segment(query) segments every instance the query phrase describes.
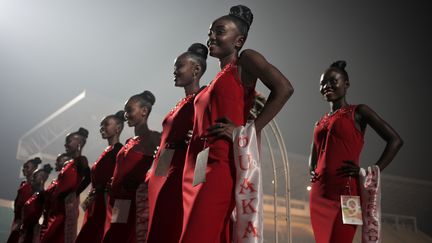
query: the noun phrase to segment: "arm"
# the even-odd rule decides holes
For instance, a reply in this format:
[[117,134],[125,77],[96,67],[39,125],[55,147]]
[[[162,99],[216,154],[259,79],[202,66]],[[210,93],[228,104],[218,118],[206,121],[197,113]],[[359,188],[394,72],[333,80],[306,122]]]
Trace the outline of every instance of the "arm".
[[309,171],[311,175],[315,171],[317,163],[317,157],[316,148],[313,142],[312,142],[311,146],[311,150],[309,158]]
[[274,118],[294,92],[294,89],[289,81],[278,69],[271,64],[258,52],[249,49],[242,52],[239,63],[242,68],[242,79],[246,84],[257,79],[260,79],[266,87],[270,89],[270,93],[266,103],[261,112],[255,120],[255,127],[258,132],[268,123]]
[[370,125],[374,130],[382,139],[386,141],[386,146],[380,157],[376,163],[379,167],[381,171],[392,161],[402,146],[403,142],[398,133],[385,121],[376,113],[370,108],[366,105],[359,105],[356,110],[356,120],[359,120],[361,125]]
[[[381,118],[370,108],[366,105],[358,105],[355,114],[356,125],[358,125],[363,131],[367,125],[370,125],[374,130],[382,139],[386,141],[386,145],[385,148],[377,162],[375,163],[380,169],[381,172],[394,158],[403,144],[402,140],[396,131],[385,121]],[[344,165],[340,167],[337,171],[337,175],[345,177],[350,176],[358,175],[359,173],[360,167],[358,166],[352,161],[346,160],[348,161],[343,161]]]
[[[262,81],[266,87],[270,89],[270,94],[261,112],[254,121],[257,133],[259,133],[277,114],[293,93],[294,90],[289,81],[278,69],[268,62],[262,55],[255,51],[249,49],[242,52],[242,53],[239,59],[239,65],[241,68],[241,78],[243,85],[247,86],[253,84],[258,78]],[[216,124],[208,128],[208,136],[225,137],[232,139],[232,133],[236,126],[235,126],[233,122],[226,117],[221,117],[216,120]],[[239,107],[230,107],[234,109]]]
[[88,166],[82,169],[84,170],[80,173],[83,173],[83,178],[76,191],[77,196],[79,196],[80,193],[85,190],[90,183],[91,181],[91,171],[89,167]]

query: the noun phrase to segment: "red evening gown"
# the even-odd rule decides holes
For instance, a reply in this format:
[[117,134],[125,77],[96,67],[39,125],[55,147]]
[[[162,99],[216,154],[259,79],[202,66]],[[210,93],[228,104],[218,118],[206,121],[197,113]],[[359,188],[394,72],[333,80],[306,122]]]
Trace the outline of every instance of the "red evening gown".
[[114,171],[117,154],[123,145],[119,143],[114,145],[108,146],[93,165],[91,169],[91,177],[92,187],[90,193],[91,200],[88,203],[85,213],[84,222],[75,242],[84,242],[82,243],[91,242],[97,243],[102,241],[104,233],[106,214],[108,212],[106,198],[107,186],[110,181]]
[[14,218],[13,220],[11,232],[7,241],[7,243],[18,243],[19,239],[19,227],[18,229],[20,223],[22,219],[22,209],[26,201],[32,196],[33,192],[32,188],[30,183],[26,181],[22,181],[20,185],[19,189],[18,189],[16,198],[14,202]]
[[[145,153],[139,149],[142,143],[152,142],[148,139],[139,137],[135,137],[128,140],[126,144],[121,148],[117,155],[116,164],[113,175],[110,194],[109,195],[109,202],[111,207],[114,206],[116,199],[130,200],[130,204],[129,211],[126,223],[111,223],[111,219],[107,218],[105,225],[105,232],[103,240],[104,243],[110,242],[114,243],[123,242],[133,243],[136,242],[136,194],[137,186],[143,182],[144,182],[146,174],[151,165],[153,158],[153,154],[149,152]],[[158,132],[152,132],[156,134]]]
[[40,236],[41,227],[39,224],[39,220],[42,215],[43,211],[44,202],[45,196],[44,197],[45,191],[43,191],[35,194],[27,200],[23,207],[22,213],[23,225],[23,232],[21,232],[21,236],[23,240],[22,243],[28,243],[39,242]]
[[311,221],[315,237],[316,243],[339,243],[352,242],[356,230],[356,226],[342,223],[340,200],[340,195],[359,195],[358,178],[352,178],[336,176],[336,170],[340,168],[345,160],[354,161],[358,166],[360,155],[364,141],[364,135],[355,125],[355,110],[356,106],[350,105],[341,108],[331,115],[326,114],[317,124],[314,130],[314,145],[316,149],[317,157],[317,166],[315,172],[319,175],[318,180],[312,184],[312,188],[310,192],[310,207]]
[[[167,114],[162,124],[163,128],[160,146],[159,150],[155,158],[152,169],[148,176],[149,204],[149,229],[147,243],[178,243],[182,228],[183,215],[182,192],[182,178],[187,146],[185,142],[189,130],[192,130],[193,124],[194,107],[193,106],[194,96],[192,95],[181,100],[172,111]],[[166,176],[155,176],[155,170],[158,165],[158,161],[161,151],[165,148],[175,150]]]
[[[60,243],[65,242],[65,224],[67,220],[66,215],[65,198],[71,193],[76,193],[76,191],[80,185],[84,177],[81,170],[83,164],[87,164],[87,160],[84,156],[80,156],[65,165],[59,174],[56,182],[51,184],[47,189],[49,195],[46,207],[48,211],[47,216],[47,228],[42,234],[41,239],[41,243]],[[76,213],[78,213],[78,207],[76,209]],[[49,193],[51,189],[53,193]],[[77,222],[72,222],[76,225]]]
[[[187,153],[183,177],[183,198],[184,214],[182,235],[180,242],[185,243],[203,243],[230,242],[230,216],[235,205],[234,190],[235,170],[232,141],[225,138],[204,140],[203,136],[207,133],[206,129],[215,124],[216,119],[224,117],[228,118],[237,126],[244,125],[248,116],[253,103],[255,93],[254,91],[255,85],[248,87],[244,86],[238,74],[238,67],[234,64],[227,64],[218,74],[211,84],[198,94],[194,103],[195,110],[193,134]],[[194,187],[192,185],[197,154],[208,146],[209,153],[206,171],[206,181]]]

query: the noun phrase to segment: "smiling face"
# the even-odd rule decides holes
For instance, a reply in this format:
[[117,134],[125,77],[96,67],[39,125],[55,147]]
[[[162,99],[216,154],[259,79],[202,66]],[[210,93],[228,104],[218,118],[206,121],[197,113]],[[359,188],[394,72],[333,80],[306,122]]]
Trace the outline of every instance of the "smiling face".
[[[174,78],[175,86],[180,87],[185,87],[192,84],[197,74],[196,68],[197,64],[190,58],[189,58],[185,55],[180,55],[176,60],[174,66]],[[195,76],[194,74],[195,71]]]
[[124,109],[125,113],[125,118],[129,127],[134,127],[142,123],[142,122],[146,122],[148,111],[147,107],[141,105],[139,101],[136,99],[130,98],[127,102]]
[[81,150],[82,148],[82,139],[83,139],[80,135],[76,134],[71,134],[67,136],[65,140],[65,149],[66,153],[71,154],[73,154]]
[[334,69],[329,69],[321,76],[320,85],[320,93],[322,94],[326,101],[330,102],[334,102],[344,98],[346,94],[346,92],[349,86],[349,81],[345,79],[345,78],[341,73]]
[[220,59],[230,55],[236,53],[240,50],[244,43],[245,39],[239,32],[234,22],[228,18],[222,17],[213,22],[209,30],[208,36],[207,45],[209,49],[209,54],[212,56]]

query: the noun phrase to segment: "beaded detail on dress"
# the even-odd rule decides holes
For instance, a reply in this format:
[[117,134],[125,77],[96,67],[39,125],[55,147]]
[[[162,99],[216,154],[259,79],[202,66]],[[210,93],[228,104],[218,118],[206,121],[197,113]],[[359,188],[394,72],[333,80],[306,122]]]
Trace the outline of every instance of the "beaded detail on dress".
[[340,108],[334,112],[330,114],[331,113],[326,113],[316,124],[316,126],[322,125],[324,128],[324,129],[328,130],[328,127],[330,118],[334,118],[332,117],[339,118],[343,116],[350,115],[351,115],[355,107],[354,105],[348,105]]
[[175,107],[170,110],[169,115],[173,115],[179,108],[180,107],[181,107],[185,104],[189,102],[195,97],[197,93],[192,94],[188,95],[179,101],[175,106]]

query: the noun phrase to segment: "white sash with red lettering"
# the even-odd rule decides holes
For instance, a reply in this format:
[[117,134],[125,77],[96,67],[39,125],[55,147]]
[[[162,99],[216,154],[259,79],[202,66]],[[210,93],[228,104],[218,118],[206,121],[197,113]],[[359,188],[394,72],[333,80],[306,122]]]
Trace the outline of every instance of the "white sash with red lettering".
[[236,202],[235,217],[235,225],[234,238],[236,243],[258,243],[263,242],[263,195],[262,182],[261,167],[259,159],[259,152],[258,141],[256,133],[255,126],[253,121],[248,121],[245,126],[237,127],[233,132],[233,141],[236,170],[235,195]]
[[380,174],[380,170],[378,166],[374,165],[367,168],[367,174],[365,169],[361,168],[359,174],[361,195],[362,213],[363,218],[362,235],[362,243],[377,243],[381,242],[381,195]]

